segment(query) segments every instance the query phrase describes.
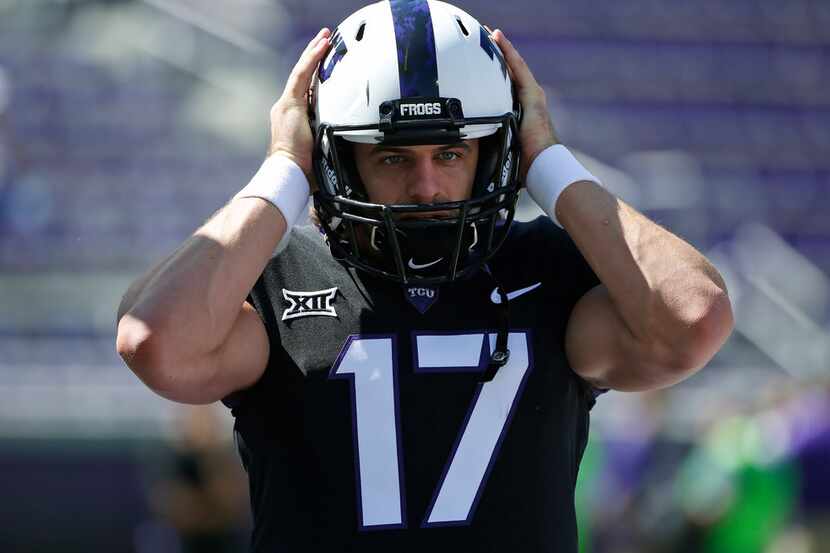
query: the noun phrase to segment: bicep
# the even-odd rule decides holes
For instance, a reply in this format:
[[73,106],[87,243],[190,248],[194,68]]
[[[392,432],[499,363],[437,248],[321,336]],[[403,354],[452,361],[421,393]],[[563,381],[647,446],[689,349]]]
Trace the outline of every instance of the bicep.
[[654,343],[641,341],[632,333],[617,312],[605,285],[598,285],[586,292],[575,304],[568,321],[565,338],[566,354],[573,371],[594,386],[624,391],[642,391],[669,386],[683,379],[680,371],[674,370],[672,364],[675,358],[671,351]]
[[218,400],[230,393],[253,385],[262,375],[267,365],[270,352],[269,341],[265,325],[260,316],[252,305],[246,301],[243,304],[238,317],[226,341],[220,349],[217,361],[221,364],[220,373],[227,374],[227,379],[220,379],[221,394]]

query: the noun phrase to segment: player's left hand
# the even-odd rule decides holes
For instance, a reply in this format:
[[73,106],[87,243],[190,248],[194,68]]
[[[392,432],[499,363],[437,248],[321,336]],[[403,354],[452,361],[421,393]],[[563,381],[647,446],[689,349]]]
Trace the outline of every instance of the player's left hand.
[[522,155],[520,167],[520,179],[524,182],[529,168],[536,156],[546,148],[559,142],[550,117],[544,90],[538,83],[524,60],[502,31],[496,29],[491,35],[504,54],[512,78],[523,109],[523,119],[520,130],[520,138],[522,149]]

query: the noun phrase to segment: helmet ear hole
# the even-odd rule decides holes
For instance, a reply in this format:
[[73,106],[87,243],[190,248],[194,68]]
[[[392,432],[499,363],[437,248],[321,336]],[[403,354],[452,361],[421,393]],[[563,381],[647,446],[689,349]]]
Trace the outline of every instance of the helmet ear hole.
[[337,153],[340,164],[342,178],[344,182],[341,191],[353,199],[364,201],[368,201],[368,196],[363,182],[357,167],[355,152],[355,144],[340,137],[334,138],[334,144],[337,149]]
[[477,197],[488,193],[488,188],[493,179],[501,156],[500,155],[501,135],[505,131],[501,130],[494,134],[479,139],[479,153],[473,190],[473,197]]
[[355,41],[360,42],[362,39],[364,35],[366,25],[365,21],[360,24],[360,25],[355,36]]

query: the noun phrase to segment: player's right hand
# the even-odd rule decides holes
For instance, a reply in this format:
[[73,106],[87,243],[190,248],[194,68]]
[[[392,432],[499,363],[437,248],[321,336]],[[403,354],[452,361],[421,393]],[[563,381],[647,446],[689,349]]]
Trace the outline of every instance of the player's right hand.
[[330,30],[324,27],[309,43],[288,77],[284,91],[270,111],[271,140],[268,152],[269,156],[276,154],[283,155],[293,160],[312,182],[312,156],[313,142],[308,115],[308,96],[313,74],[327,49]]

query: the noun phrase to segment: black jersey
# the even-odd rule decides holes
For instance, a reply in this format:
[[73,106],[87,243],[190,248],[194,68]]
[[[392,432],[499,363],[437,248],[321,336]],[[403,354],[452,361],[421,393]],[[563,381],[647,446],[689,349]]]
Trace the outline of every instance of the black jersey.
[[[235,437],[249,478],[254,522],[252,550],[256,552],[551,552],[577,552],[574,488],[588,433],[589,411],[596,400],[590,387],[569,368],[563,346],[566,322],[577,299],[600,282],[565,231],[542,216],[531,223],[515,223],[498,255],[472,278],[434,288],[404,288],[343,266],[332,257],[315,228],[295,229],[285,251],[270,261],[248,298],[264,320],[272,349],[266,371],[255,385],[224,400],[235,414]],[[497,281],[507,293],[510,316],[509,360],[488,383],[481,378],[495,344],[502,299],[494,290]]]

